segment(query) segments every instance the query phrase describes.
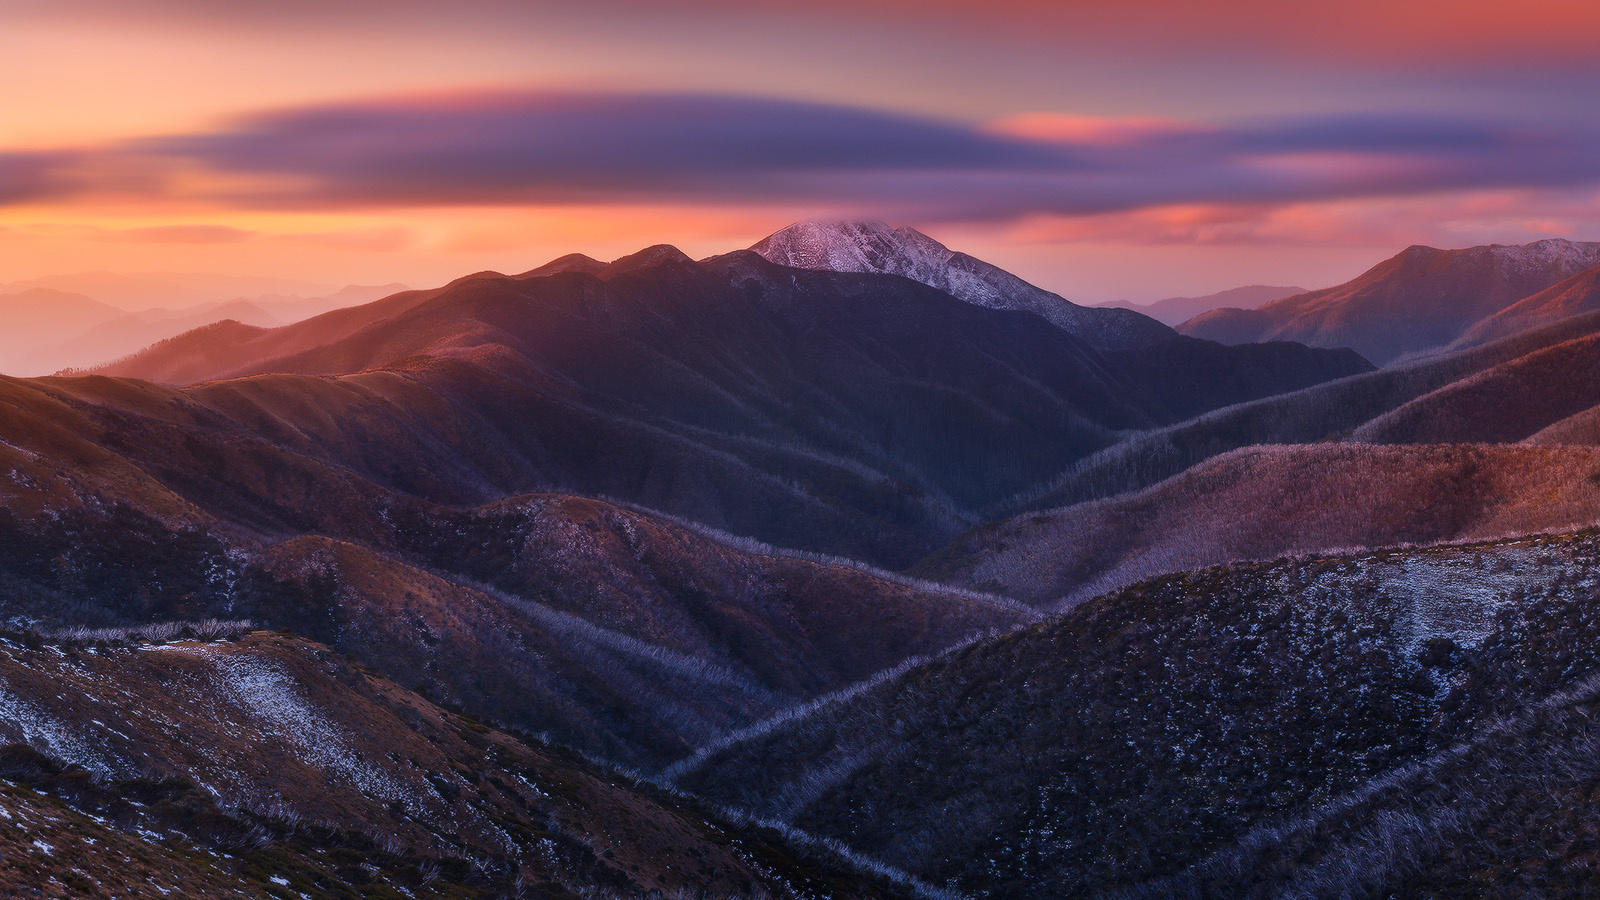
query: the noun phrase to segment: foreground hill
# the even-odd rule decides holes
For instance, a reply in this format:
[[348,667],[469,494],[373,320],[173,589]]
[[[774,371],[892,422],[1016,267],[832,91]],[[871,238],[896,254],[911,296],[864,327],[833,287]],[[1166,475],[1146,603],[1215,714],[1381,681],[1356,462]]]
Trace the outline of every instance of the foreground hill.
[[450,504],[474,504],[545,489],[617,497],[775,543],[904,566],[978,519],[978,511],[1117,439],[1119,432],[1181,420],[1198,412],[1368,369],[1355,354],[1285,345],[1233,348],[1173,337],[1169,345],[1103,353],[1025,313],[986,309],[901,277],[792,270],[745,251],[697,264],[671,248],[654,248],[600,267],[570,259],[518,279],[489,273],[268,331],[225,324],[157,346],[106,372],[161,381],[224,380],[184,394],[254,433],[358,473],[390,489]]
[[[1600,574],[1600,536],[1582,534],[1234,565],[1156,579],[1086,603],[1049,622],[961,649],[793,717],[784,717],[676,770],[678,784],[811,830],[978,897],[1100,896],[1154,882],[1147,896],[1208,896],[1202,885],[1230,896],[1270,896],[1295,883],[1317,896],[1561,895],[1561,886],[1593,877],[1594,849],[1558,826],[1582,817],[1595,782],[1586,742],[1596,663],[1588,649],[1600,634],[1590,593]],[[1433,781],[1412,765],[1454,771]],[[1538,730],[1545,721],[1557,725],[1546,745]],[[1542,812],[1535,807],[1546,798],[1567,797]]]
[[917,574],[951,583],[978,586],[1037,604],[1067,604],[1089,598],[1154,575],[1190,570],[1235,560],[1270,559],[1293,553],[1501,536],[1589,524],[1600,518],[1600,448],[1464,445],[1378,446],[1361,444],[1252,447],[1224,454],[1143,491],[1018,517],[974,529],[917,566]]
[[1285,298],[1254,309],[1220,309],[1204,313],[1178,327],[1183,334],[1229,343],[1288,339],[1320,347],[1350,347],[1380,366],[1404,355],[1437,349],[1452,343],[1479,322],[1600,262],[1600,243],[1581,243],[1552,239],[1524,245],[1495,245],[1448,251],[1415,245],[1341,286]]
[[71,896],[494,896],[564,897],[690,893],[723,896],[893,896],[894,889],[832,856],[780,841],[774,834],[717,823],[704,810],[658,792],[647,792],[568,753],[524,741],[449,712],[304,640],[257,633],[235,640],[156,642],[113,632],[62,640],[12,634],[0,642],[1,772],[8,783],[0,792],[8,849],[0,870],[7,892],[58,887]]

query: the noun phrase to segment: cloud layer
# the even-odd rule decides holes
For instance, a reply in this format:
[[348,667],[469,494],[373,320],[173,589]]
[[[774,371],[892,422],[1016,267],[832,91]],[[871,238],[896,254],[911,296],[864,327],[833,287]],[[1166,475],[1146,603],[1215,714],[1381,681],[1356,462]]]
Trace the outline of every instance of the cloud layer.
[[1370,115],[1283,117],[1214,123],[1029,116],[983,125],[839,105],[731,95],[523,91],[498,90],[381,99],[314,106],[248,116],[214,129],[48,153],[0,153],[0,204],[119,193],[150,201],[213,202],[231,207],[285,209],[640,203],[731,206],[808,205],[921,220],[994,221],[1037,215],[1082,215],[1201,203],[1266,204],[1518,188],[1585,188],[1600,182],[1600,130],[1586,120],[1535,124],[1466,117]]

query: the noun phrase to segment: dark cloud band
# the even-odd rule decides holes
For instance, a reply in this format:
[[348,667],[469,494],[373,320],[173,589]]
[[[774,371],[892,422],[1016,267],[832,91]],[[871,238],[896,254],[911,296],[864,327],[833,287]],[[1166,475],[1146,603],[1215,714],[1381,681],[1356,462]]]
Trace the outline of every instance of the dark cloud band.
[[642,202],[739,204],[824,203],[868,212],[954,219],[996,219],[1035,213],[1093,213],[1189,202],[1280,202],[1480,188],[1576,185],[1600,180],[1600,136],[1586,123],[1554,122],[1545,127],[1468,119],[1344,115],[1151,130],[1116,141],[1034,139],[953,122],[844,106],[725,95],[492,91],[327,105],[254,116],[210,132],[167,136],[64,155],[0,154],[0,203],[97,188],[92,171],[181,172],[199,167],[229,176],[229,194],[214,198],[239,205],[289,208]]

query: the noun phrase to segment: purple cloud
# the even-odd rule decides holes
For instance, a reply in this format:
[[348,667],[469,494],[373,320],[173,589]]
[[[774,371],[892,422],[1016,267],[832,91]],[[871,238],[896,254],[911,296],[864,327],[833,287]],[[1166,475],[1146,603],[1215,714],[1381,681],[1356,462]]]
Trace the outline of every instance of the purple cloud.
[[[247,117],[216,131],[160,137],[82,153],[107,171],[205,167],[247,186],[220,200],[273,207],[644,202],[825,204],[867,212],[942,220],[1008,218],[1033,213],[1097,213],[1179,203],[1268,203],[1486,188],[1576,186],[1600,182],[1600,131],[1584,121],[1558,121],[1542,126],[1467,118],[1374,116],[1296,117],[1155,130],[1118,140],[1044,140],[955,122],[838,105],[725,95],[496,91],[325,105]],[[46,159],[0,157],[0,202],[64,189],[67,179]]]
[[40,199],[68,192],[72,186],[66,172],[69,158],[67,154],[28,152],[0,152],[0,205],[11,204]]

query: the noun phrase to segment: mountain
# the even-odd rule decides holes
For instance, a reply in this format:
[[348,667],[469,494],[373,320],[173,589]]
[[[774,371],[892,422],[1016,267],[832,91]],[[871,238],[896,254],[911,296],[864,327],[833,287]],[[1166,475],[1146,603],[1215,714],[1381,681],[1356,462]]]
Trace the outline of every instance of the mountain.
[[[399,284],[373,286],[350,286],[323,296],[269,295],[203,302],[179,307],[151,306],[127,310],[84,296],[36,286],[13,294],[0,294],[0,315],[7,324],[6,336],[0,338],[0,373],[22,376],[46,374],[67,369],[80,369],[112,363],[157,342],[226,319],[258,327],[277,326],[343,307],[361,304],[404,290]],[[121,278],[85,277],[63,281],[99,286],[138,299],[166,283],[159,280],[131,279],[138,290],[119,289]],[[173,291],[176,297],[190,296],[192,288]]]
[[296,280],[264,276],[250,276],[225,273],[116,273],[104,271],[88,271],[47,276],[9,282],[4,286],[7,291],[44,288],[87,295],[119,308],[131,310],[162,307],[174,309],[218,302],[222,300],[270,295],[305,297],[325,295],[331,287]]
[[1046,623],[970,645],[747,733],[674,771],[676,785],[841,842],[923,878],[977,897],[1172,896],[1563,896],[1589,878],[1594,846],[1575,843],[1566,827],[1589,828],[1593,811],[1581,801],[1595,786],[1589,759],[1600,670],[1587,648],[1600,632],[1591,601],[1600,537],[1590,531],[1451,547],[1397,549],[1239,564],[1155,579],[1087,602]]
[[[256,384],[231,382],[189,394],[141,383],[96,378],[0,381],[0,610],[7,619],[40,627],[124,626],[154,619],[244,618],[321,640],[408,685],[492,719],[634,766],[660,765],[727,730],[984,631],[1013,627],[1031,616],[1010,601],[913,582],[857,564],[792,554],[608,503],[554,495],[503,498],[480,508],[441,507],[371,481],[309,451],[320,443],[259,435],[220,413]],[[323,415],[339,411],[312,396],[310,408]]]
[[1183,334],[1228,343],[1286,339],[1323,347],[1350,347],[1381,366],[1405,355],[1438,349],[1454,342],[1477,323],[1600,262],[1600,244],[1550,239],[1524,245],[1491,245],[1453,251],[1415,245],[1343,285],[1284,298],[1254,309],[1220,309],[1201,314],[1178,327]]
[[1596,364],[1600,362],[1600,334],[1590,334],[1551,346],[1438,388],[1365,423],[1351,433],[1351,439],[1379,443],[1474,442],[1514,443],[1526,439],[1600,404],[1600,378],[1596,378]]
[[66,341],[80,333],[125,316],[125,311],[83,295],[44,288],[28,288],[10,293],[0,293],[0,321],[5,325],[0,331],[0,372],[23,375],[45,374],[52,370],[50,359],[44,349]]
[[[248,304],[263,309],[276,323],[292,323],[338,309],[365,304],[391,295],[409,290],[408,286],[397,282],[372,285],[347,285],[334,292],[307,295],[293,294],[261,294],[241,297],[231,302]],[[210,321],[215,321],[233,316],[214,316]]]
[[548,490],[621,498],[773,543],[898,565],[908,564],[976,521],[979,511],[1116,440],[1119,432],[1177,421],[1205,410],[1365,370],[1369,366],[1353,353],[1282,345],[1233,349],[1180,337],[1153,348],[1102,353],[1027,313],[974,306],[904,277],[787,269],[746,251],[695,263],[673,248],[655,247],[607,264],[515,277],[480,272],[435,290],[408,292],[272,330],[225,322],[170,340],[99,372],[166,382],[228,381],[198,394],[233,397],[227,416],[395,489],[446,504],[478,504],[509,495]]
[[256,326],[276,326],[284,322],[252,301],[236,300],[177,310],[158,308],[127,312],[94,325],[67,339],[41,349],[37,356],[41,366],[53,371],[102,365],[132,354],[160,340],[220,321],[229,319],[246,322]]
[[1544,290],[1525,298],[1493,315],[1479,321],[1454,343],[1456,347],[1475,346],[1506,336],[1585,313],[1600,310],[1600,265],[1582,271]]
[[721,820],[704,806],[648,788],[563,750],[505,733],[445,709],[304,639],[212,625],[84,632],[52,637],[13,632],[0,639],[0,774],[0,809],[5,809],[0,888],[23,895],[54,879],[64,896],[313,897],[614,896],[675,895],[809,897],[821,893],[866,897],[907,897],[911,893],[804,840]]
[[1254,446],[1221,455],[1142,491],[991,523],[967,533],[913,569],[919,576],[996,592],[1042,606],[1069,604],[1110,592],[1144,578],[1240,560],[1270,560],[1284,555],[1347,548],[1421,544],[1568,528],[1600,521],[1600,448],[1473,445],[1374,446],[1367,444],[1314,444],[1302,446]]
[[1121,301],[1098,304],[1103,308],[1121,308],[1138,312],[1170,326],[1177,326],[1206,312],[1219,308],[1240,309],[1252,309],[1270,302],[1306,292],[1305,288],[1261,285],[1248,285],[1201,296],[1168,298],[1144,304]]
[[[1280,342],[1234,346],[1170,333],[1148,344],[1096,344],[1005,301],[1007,281],[921,244],[913,231],[864,226],[805,226],[770,245],[816,250],[803,267],[745,250],[697,261],[664,244],[608,262],[571,254],[513,277],[487,271],[281,325],[211,322],[86,375],[0,379],[0,812],[0,888],[60,881],[66,893],[235,895],[952,897],[1286,895],[1559,894],[1580,879],[1593,848],[1571,838],[1592,787],[1584,755],[1595,734],[1600,533],[1582,530],[1600,511],[1599,387],[1600,311],[1561,317],[1505,337],[1375,369],[1354,351]],[[127,856],[116,870],[78,863],[91,846]]]
[[[1125,436],[1121,441],[1071,464],[1063,471],[987,511],[989,520],[1009,517],[1029,510],[1050,509],[1145,488],[1225,452],[1254,445],[1318,443],[1346,438],[1395,410],[1438,391],[1438,398],[1492,397],[1490,393],[1450,390],[1456,384],[1468,385],[1476,377],[1503,366],[1508,374],[1521,371],[1520,359],[1529,363],[1528,372],[1547,371],[1542,362],[1588,346],[1588,338],[1600,333],[1600,313],[1575,316],[1486,345],[1435,355],[1212,411],[1180,423]],[[1556,423],[1558,415],[1572,409],[1585,394],[1584,376],[1580,373],[1557,373],[1550,400],[1519,409],[1491,403],[1477,406],[1459,405],[1452,416],[1478,418],[1481,429],[1514,432]],[[1400,443],[1428,443],[1428,434],[1396,431],[1387,440]],[[1570,343],[1566,351],[1552,349]]]
[[845,272],[893,274],[935,287],[967,303],[994,309],[1024,310],[1040,316],[1098,349],[1126,349],[1150,345],[1173,337],[1171,330],[1150,318],[1128,311],[1076,305],[1053,293],[1042,290],[1001,269],[963,253],[952,251],[927,235],[908,227],[891,227],[880,222],[803,222],[786,227],[750,248],[769,261],[796,268]]

